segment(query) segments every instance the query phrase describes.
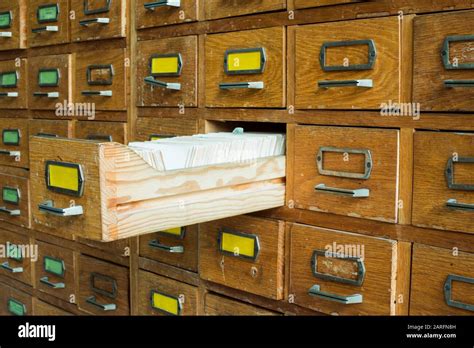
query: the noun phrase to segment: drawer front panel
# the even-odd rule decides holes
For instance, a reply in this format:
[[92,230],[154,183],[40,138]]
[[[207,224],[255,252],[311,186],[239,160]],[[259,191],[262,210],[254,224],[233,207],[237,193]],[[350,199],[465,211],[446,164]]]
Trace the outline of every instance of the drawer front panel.
[[0,201],[0,220],[5,221],[20,226],[28,228],[30,227],[30,200],[29,179],[22,177],[14,176],[0,173],[0,192],[1,196]]
[[96,122],[78,121],[75,126],[75,138],[99,141],[100,142],[106,142],[111,141],[126,144],[128,140],[127,137],[127,123],[105,122]]
[[130,315],[129,292],[129,271],[126,267],[117,266],[113,264],[82,255],[79,258],[79,297],[78,304],[80,309],[93,314],[100,315]]
[[180,228],[176,228],[156,233],[140,236],[140,256],[144,257],[196,272],[198,259],[198,225],[193,225]]
[[27,83],[28,79],[27,70],[27,59],[19,59],[18,61],[14,60],[0,61],[0,109],[27,109]]
[[0,165],[4,165],[17,167],[28,168],[29,164],[29,155],[28,151],[29,147],[28,140],[29,135],[28,132],[28,120],[18,119],[4,118],[6,119],[0,119],[1,126],[0,127],[0,135],[2,138],[0,144]]
[[198,17],[198,8],[203,0],[183,0],[179,1],[179,5],[164,5],[152,0],[136,0],[136,13],[137,29],[141,29],[190,22],[197,21]]
[[196,36],[189,36],[185,37],[173,38],[148,41],[143,41],[138,44],[137,79],[138,97],[137,106],[157,106],[176,107],[180,106],[193,107],[197,107],[197,63],[198,57]]
[[349,4],[359,2],[364,2],[364,0],[360,1],[361,0],[293,0],[295,8],[298,9],[308,8],[315,7],[326,6],[330,5]]
[[28,122],[29,134],[32,136],[58,137],[68,138],[72,137],[73,125],[71,121],[63,120],[29,120]]
[[30,239],[25,236],[3,230],[0,230],[0,245],[2,245],[6,253],[1,255],[6,257],[0,257],[0,274],[17,280],[30,285],[33,285],[33,276],[32,261],[37,259],[38,256],[36,248],[30,243]]
[[225,297],[207,293],[205,296],[205,306],[204,310],[206,315],[211,316],[272,316],[279,314],[265,309],[264,309],[242,302],[230,299]]
[[130,239],[124,239],[106,243],[98,241],[95,241],[79,237],[76,238],[78,243],[83,244],[81,245],[86,245],[92,248],[104,251],[110,255],[119,256],[128,258],[131,254],[130,243]]
[[234,1],[220,0],[205,0],[205,19],[213,19],[244,15],[265,12],[281,10],[286,8],[286,0],[250,0],[243,3]]
[[9,286],[5,284],[0,284],[0,315],[19,316],[25,316],[32,315],[33,311],[32,299],[31,295],[28,294]]
[[197,315],[197,288],[177,281],[172,279],[160,276],[152,273],[139,270],[138,277],[138,288],[139,304],[138,309],[140,315]]
[[283,108],[286,104],[285,92],[286,82],[286,33],[283,27],[272,28],[208,35],[206,39],[206,107],[230,107]]
[[293,183],[298,189],[294,191],[295,206],[299,208],[389,222],[397,222],[398,178],[398,157],[399,135],[397,130],[381,130],[360,128],[297,126],[295,136],[296,141],[294,159],[294,171]]
[[0,5],[0,51],[12,50],[26,48],[26,37],[25,33],[26,13],[27,9],[25,0],[5,0]]
[[33,305],[34,315],[39,316],[68,316],[72,315],[72,314],[66,311],[36,298],[34,298],[33,301]]
[[29,0],[28,9],[29,28],[28,29],[28,43],[30,47],[55,45],[67,43],[70,41],[69,17],[69,0],[58,0],[53,2],[45,0]]
[[413,224],[423,227],[474,233],[474,134],[422,132],[416,132],[415,138],[413,217]]
[[136,123],[136,130],[135,141],[144,141],[166,137],[185,135],[192,135],[198,133],[198,122],[196,119],[172,118],[138,117]]
[[200,225],[199,242],[199,270],[201,278],[230,287],[275,299],[281,299],[283,295],[284,231],[284,223],[282,222],[245,216],[241,216],[233,218],[218,220]]

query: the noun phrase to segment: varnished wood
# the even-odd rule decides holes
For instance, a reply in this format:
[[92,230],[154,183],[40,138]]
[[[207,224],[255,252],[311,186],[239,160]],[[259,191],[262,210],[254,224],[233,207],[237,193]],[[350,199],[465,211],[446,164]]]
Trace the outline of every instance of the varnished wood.
[[153,27],[159,27],[169,25],[193,22],[199,20],[200,8],[205,1],[203,0],[181,0],[181,4],[179,8],[173,7],[167,7],[167,6],[156,8],[153,10],[149,10],[145,9],[144,5],[152,1],[148,0],[138,0],[135,2],[136,12],[136,28],[141,29]]
[[30,188],[29,179],[22,177],[8,174],[7,171],[0,169],[0,191],[4,188],[9,188],[18,189],[19,195],[19,200],[18,205],[0,200],[0,206],[10,210],[19,210],[21,215],[10,215],[7,213],[2,212],[0,216],[0,220],[6,221],[6,222],[18,225],[22,227],[29,228],[31,223],[30,193]]
[[146,141],[151,139],[151,136],[158,136],[163,135],[167,136],[192,135],[197,133],[197,120],[194,119],[182,118],[142,117],[139,117],[136,122],[136,132],[134,140],[139,141]]
[[208,292],[205,296],[205,306],[204,311],[205,315],[233,316],[270,316],[277,315],[277,313],[255,306],[247,304],[243,302],[236,301],[229,298],[209,293]]
[[357,2],[360,2],[360,0],[288,0],[294,2],[294,6],[296,9],[300,9],[314,7],[333,5],[345,4],[349,4]]
[[109,122],[85,121],[77,121],[75,125],[74,137],[80,139],[86,139],[101,142],[105,141],[106,138],[111,137],[113,142],[117,142],[123,144],[128,144],[127,123]]
[[23,168],[29,168],[29,149],[28,126],[28,121],[24,119],[20,119],[0,118],[0,134],[5,130],[11,129],[14,130],[19,130],[20,134],[20,140],[19,145],[7,145],[0,141],[0,149],[10,151],[20,151],[20,157],[16,157],[3,154],[0,155],[0,165],[13,166]]
[[200,282],[199,275],[195,272],[194,272],[170,265],[146,258],[140,257],[138,262],[139,268],[153,273],[159,274],[168,278],[176,279],[181,282],[195,286],[199,286]]
[[250,0],[243,3],[238,1],[218,0],[201,0],[204,1],[205,13],[205,19],[215,19],[228,17],[232,17],[256,13],[282,10],[286,8],[286,0]]
[[17,73],[18,78],[16,87],[8,88],[2,88],[2,92],[14,92],[18,93],[18,97],[9,98],[7,97],[0,97],[0,109],[26,109],[27,107],[28,98],[27,94],[28,76],[27,59],[19,59],[17,60],[14,58],[10,60],[0,61],[0,73],[15,72]]
[[[29,47],[47,46],[63,44],[70,42],[70,36],[69,13],[70,9],[68,0],[58,0],[53,4],[58,4],[59,9],[57,22],[43,23],[38,22],[37,15],[38,7],[45,5],[52,5],[52,3],[46,0],[28,0],[28,43]],[[45,26],[58,26],[58,31],[54,32],[42,31],[44,32],[33,32],[32,29],[44,27]]]
[[71,121],[63,120],[43,120],[36,119],[32,120],[29,120],[28,123],[29,134],[32,136],[44,135],[48,135],[68,138],[72,137],[73,133],[73,124]]
[[7,315],[14,315],[8,311],[8,300],[12,299],[17,301],[24,305],[25,315],[33,315],[33,308],[32,297],[30,294],[26,293],[8,285],[0,283],[0,315],[4,316]]
[[33,311],[34,315],[39,316],[69,316],[73,314],[62,309],[52,305],[37,298],[33,298]]
[[[15,273],[9,271],[4,268],[0,268],[0,275],[6,276],[32,286],[35,281],[35,273],[34,266],[32,262],[32,258],[26,257],[31,255],[27,255],[20,260],[15,260],[11,258],[0,257],[0,263],[8,262],[10,267],[22,267],[24,271]],[[29,246],[24,250],[30,250],[34,242],[27,236],[22,235],[5,230],[1,229],[0,232],[0,244],[6,247],[7,243],[11,244],[25,246]]]
[[27,48],[27,22],[26,18],[27,14],[27,0],[5,0],[0,5],[0,12],[11,11],[12,15],[12,23],[11,27],[3,30],[11,32],[11,37],[4,37],[0,38],[0,51],[14,50],[23,49]]

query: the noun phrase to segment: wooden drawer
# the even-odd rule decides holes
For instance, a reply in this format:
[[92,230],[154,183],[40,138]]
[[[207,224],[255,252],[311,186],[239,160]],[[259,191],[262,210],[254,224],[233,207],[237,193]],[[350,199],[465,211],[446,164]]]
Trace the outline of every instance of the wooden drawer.
[[142,41],[138,43],[137,71],[136,79],[138,97],[137,102],[137,106],[195,107],[197,106],[197,65],[198,61],[197,40],[197,36],[184,36],[186,37],[171,38],[147,41]]
[[106,243],[98,241],[90,240],[85,238],[77,237],[76,240],[79,243],[95,249],[103,251],[109,255],[118,256],[125,258],[129,258],[131,253],[130,244],[130,239],[123,239],[111,242]]
[[451,249],[445,249],[419,244],[414,244],[413,249],[412,272],[411,298],[410,303],[410,315],[474,315],[474,254],[455,251]]
[[444,13],[437,15],[427,15],[416,18],[414,32],[415,39],[414,50],[414,100],[421,104],[421,109],[429,111],[474,111],[474,101],[472,88],[474,84],[474,11],[452,13]]
[[2,195],[0,201],[0,220],[4,221],[27,228],[30,228],[30,200],[29,179],[24,177],[17,176],[4,173],[0,173],[0,189]]
[[71,138],[73,131],[73,125],[71,121],[63,120],[41,120],[38,119],[34,120],[29,120],[28,123],[29,134],[32,136],[60,137]]
[[36,249],[28,237],[15,233],[4,230],[0,230],[0,245],[2,245],[5,250],[4,254],[0,255],[0,275],[4,275],[30,285],[33,285],[34,273],[31,262],[38,257]]
[[98,122],[78,121],[75,126],[75,138],[82,139],[93,140],[101,142],[105,142],[110,141],[126,144],[128,143],[127,134],[127,123],[109,122]]
[[37,56],[29,59],[29,75],[30,83],[28,84],[29,106],[30,109],[45,110],[55,110],[58,103],[70,103],[72,95],[72,55],[67,54],[62,55],[44,56]]
[[45,302],[36,298],[33,298],[33,305],[34,315],[37,316],[68,316],[72,315],[72,314],[64,310]]
[[413,211],[412,220],[414,225],[439,229],[470,233],[474,233],[474,133],[455,133],[415,132],[414,149],[414,178]]
[[32,296],[24,292],[2,283],[0,283],[0,316],[7,315],[23,316],[28,315],[32,315],[33,313]]
[[240,216],[232,218],[200,224],[199,243],[199,271],[201,278],[213,282],[237,289],[278,300],[283,298],[284,233],[284,222],[245,216]]
[[39,255],[38,260],[35,264],[36,278],[36,287],[37,289],[69,302],[76,297],[76,289],[75,266],[73,251],[63,247],[43,242],[37,241]]
[[100,315],[130,315],[129,290],[129,269],[83,255],[80,255],[78,264],[79,270],[79,295],[78,304],[80,309],[93,314]]
[[94,103],[96,110],[126,110],[128,95],[128,73],[125,62],[125,49],[112,49],[104,51],[90,51],[78,53],[76,57],[76,70],[75,95],[74,99],[76,103]]
[[27,59],[18,59],[19,67],[16,60],[12,60],[0,61],[0,109],[27,109],[27,83],[28,79],[27,70]]
[[141,270],[138,270],[138,315],[197,315],[197,302],[198,292],[196,287],[165,277]]
[[205,47],[206,67],[206,107],[230,107],[283,108],[286,104],[286,32],[284,26],[271,28],[207,35]]
[[[164,172],[157,171],[131,149],[118,143],[101,143],[60,138],[31,137],[31,155],[32,198],[34,229],[67,237],[73,235],[94,240],[111,241],[181,226],[185,226],[272,208],[284,205],[285,185],[285,156],[276,156],[243,163],[234,163]],[[46,182],[46,175],[51,183],[49,190]],[[184,215],[182,201],[186,202]],[[151,189],[159,184],[160,190]]]
[[129,4],[129,0],[118,0],[114,1],[106,0],[71,0],[71,8],[76,14],[75,20],[71,20],[71,36],[73,42],[80,41],[98,40],[116,38],[126,37],[128,17],[130,16],[128,9]]
[[388,222],[397,222],[399,131],[392,130],[357,128],[305,126],[297,126],[295,131],[293,187],[298,188],[293,191],[295,207],[305,209]]
[[0,5],[0,51],[23,49],[27,47],[26,43],[26,16],[27,8],[25,0],[4,0]]
[[412,17],[406,15],[402,21],[397,17],[374,18],[303,26],[295,28],[296,46],[295,75],[295,104],[297,109],[380,109],[390,101],[397,103],[410,101],[411,54],[409,38]]
[[205,7],[205,19],[213,19],[244,15],[265,12],[281,10],[286,9],[286,0],[249,0],[244,2],[223,0],[203,0]]
[[238,301],[225,297],[207,293],[205,296],[205,307],[204,309],[205,315],[212,316],[272,316],[279,314],[265,309],[264,309],[242,302]]
[[8,118],[0,119],[0,133],[2,137],[2,140],[0,144],[0,165],[4,165],[17,167],[28,168],[29,164],[29,155],[28,150],[29,146],[28,141],[28,120]]
[[293,0],[295,10],[296,9],[301,9],[305,8],[318,7],[332,5],[347,4],[351,4],[359,2],[364,2],[364,0]]
[[183,227],[170,229],[160,232],[144,235],[140,237],[140,247],[139,252],[141,256],[161,262],[169,264],[196,272],[198,259],[198,225]]
[[137,29],[142,29],[146,28],[163,26],[198,21],[199,13],[198,9],[203,0],[186,0],[174,1],[175,5],[171,0],[169,5],[163,4],[158,1],[146,0],[136,0],[136,25]]
[[69,12],[69,0],[57,0],[53,2],[46,0],[29,0],[28,7],[28,19],[29,23],[28,34],[28,43],[30,47],[47,46],[68,43],[70,39]]
[[382,315],[405,314],[400,312],[403,304],[398,303],[401,298],[404,303],[408,303],[408,289],[407,284],[410,275],[409,266],[400,267],[409,263],[410,257],[410,244],[406,243],[296,224],[291,225],[290,276],[289,295],[295,304],[323,313],[343,315]]
[[186,135],[192,135],[198,133],[198,123],[197,119],[175,118],[138,117],[136,121],[136,130],[135,141],[143,141],[162,138],[163,137]]

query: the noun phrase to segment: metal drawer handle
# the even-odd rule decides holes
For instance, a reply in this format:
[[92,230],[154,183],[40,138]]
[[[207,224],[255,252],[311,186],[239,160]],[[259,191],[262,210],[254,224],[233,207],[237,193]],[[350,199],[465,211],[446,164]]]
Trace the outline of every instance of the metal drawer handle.
[[19,209],[11,210],[10,210],[5,207],[0,207],[0,212],[8,214],[11,216],[18,216],[20,215],[20,211]]
[[144,4],[145,9],[153,11],[155,8],[168,6],[169,7],[180,7],[181,5],[180,0],[162,0],[158,1],[147,3]]
[[455,199],[448,199],[447,203],[446,201],[446,206],[450,208],[457,209],[461,210],[474,211],[474,204],[464,203],[459,202]]
[[171,253],[184,253],[184,247],[182,246],[168,246],[160,243],[159,240],[151,240],[148,244],[150,247],[154,248]]
[[308,292],[309,295],[312,296],[326,300],[327,300],[343,304],[355,304],[362,303],[363,301],[363,297],[361,294],[357,294],[345,296],[324,292],[320,290],[320,285],[315,284],[311,287]]
[[103,310],[104,311],[115,311],[117,308],[116,304],[112,303],[108,304],[102,304],[98,303],[95,296],[91,296],[86,299],[86,302]]
[[23,271],[23,267],[12,267],[10,266],[8,260],[7,262],[3,262],[0,266],[2,268],[12,273],[22,273]]
[[58,208],[54,207],[53,202],[54,201],[48,200],[39,205],[38,207],[41,212],[52,215],[65,217],[83,215],[83,207],[79,205],[67,208]]
[[49,93],[43,92],[35,92],[34,91],[33,96],[38,97],[45,97],[55,99],[55,98],[59,98],[59,92],[47,92]]
[[9,38],[13,37],[12,36],[12,32],[0,32],[0,37]]
[[57,26],[43,26],[45,27],[41,27],[32,29],[33,34],[34,33],[49,32],[57,32],[59,31],[59,27]]
[[338,188],[328,187],[324,184],[319,184],[315,186],[315,190],[320,192],[325,193],[344,196],[356,198],[364,198],[369,197],[370,193],[370,190],[365,188],[361,189],[344,189]]
[[51,282],[47,276],[40,278],[40,282],[54,289],[63,289],[65,288],[65,284],[61,282],[55,283]]
[[113,91],[111,90],[104,90],[102,91],[83,91],[80,93],[84,96],[97,96],[112,97],[113,95]]
[[17,92],[2,92],[1,94],[0,92],[0,97],[14,98],[18,98],[19,97],[19,93]]
[[12,157],[16,157],[20,158],[21,154],[21,152],[19,151],[0,150],[0,155],[6,155]]
[[89,19],[80,21],[79,24],[82,26],[88,26],[91,24],[102,24],[106,25],[110,23],[110,18],[95,18],[93,19]]
[[346,87],[351,87],[372,88],[373,86],[373,80],[371,79],[362,79],[358,80],[349,80],[327,81],[319,81],[318,83],[318,87],[321,88],[325,88]]
[[474,278],[472,278],[450,274],[447,278],[444,285],[444,290],[445,300],[448,306],[462,309],[470,311],[474,311],[474,304],[467,304],[457,301],[452,300],[452,282],[457,281],[466,283],[470,284],[474,284]]
[[444,84],[446,88],[470,88],[474,87],[474,80],[446,80],[445,79]]
[[255,82],[246,82],[226,83],[220,83],[219,85],[220,89],[224,90],[239,89],[263,89],[264,87],[264,82],[262,81],[259,81]]
[[470,163],[474,164],[474,157],[459,157],[456,161],[451,157],[448,161],[446,166],[445,173],[447,184],[449,189],[457,190],[474,191],[474,185],[470,184],[459,184],[455,183],[455,173],[454,164],[459,163]]
[[157,80],[152,77],[146,77],[144,80],[145,83],[154,86],[161,87],[166,89],[177,90],[181,90],[181,83],[169,83],[162,81]]

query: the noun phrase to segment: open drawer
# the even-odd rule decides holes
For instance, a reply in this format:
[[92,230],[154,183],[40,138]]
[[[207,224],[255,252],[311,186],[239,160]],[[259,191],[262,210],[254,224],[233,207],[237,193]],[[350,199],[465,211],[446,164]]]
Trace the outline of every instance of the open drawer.
[[129,147],[113,142],[103,143],[59,138],[31,137],[31,177],[33,221],[35,229],[60,236],[74,235],[94,240],[111,241],[181,226],[185,226],[282,206],[285,198],[285,156],[268,157],[252,161],[246,161],[170,171],[158,171],[152,167]]

